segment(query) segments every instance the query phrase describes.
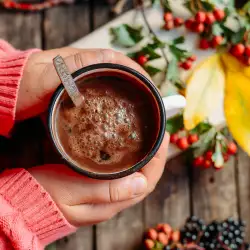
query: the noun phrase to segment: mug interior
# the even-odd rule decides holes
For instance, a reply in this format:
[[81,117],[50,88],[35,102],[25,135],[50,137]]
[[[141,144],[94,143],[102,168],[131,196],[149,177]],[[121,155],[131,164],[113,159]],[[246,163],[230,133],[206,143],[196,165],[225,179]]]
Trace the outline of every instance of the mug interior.
[[63,102],[68,96],[68,95],[62,85],[57,89],[54,95],[50,106],[49,123],[49,129],[52,140],[55,147],[61,156],[67,161],[68,165],[78,172],[93,178],[106,179],[119,178],[137,171],[147,163],[151,159],[158,149],[162,141],[165,128],[165,116],[164,107],[160,96],[157,90],[149,80],[139,73],[121,65],[119,69],[113,65],[106,64],[104,65],[93,65],[82,69],[76,72],[73,76],[79,88],[85,84],[95,80],[97,78],[107,77],[116,79],[125,80],[127,85],[131,86],[131,91],[143,91],[146,95],[150,102],[154,111],[153,113],[153,117],[149,117],[154,123],[154,130],[151,135],[152,137],[151,144],[144,156],[135,164],[132,166],[124,165],[126,166],[109,166],[101,167],[97,165],[95,166],[87,164],[80,162],[70,154],[69,150],[63,142],[58,132],[58,125],[60,122],[58,113]]

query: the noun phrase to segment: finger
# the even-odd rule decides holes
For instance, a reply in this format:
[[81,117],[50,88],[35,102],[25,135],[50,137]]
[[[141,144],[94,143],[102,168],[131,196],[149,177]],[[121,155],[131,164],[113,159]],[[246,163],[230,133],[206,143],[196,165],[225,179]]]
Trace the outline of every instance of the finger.
[[[147,180],[143,174],[139,173],[135,173],[131,175],[120,179],[105,181],[97,181],[93,183],[85,184],[84,185],[86,189],[81,199],[79,199],[78,204],[84,203],[110,203],[119,202],[131,199],[133,199],[138,196],[145,194],[147,191]],[[87,196],[84,194],[88,194]]]
[[[148,74],[135,62],[131,59],[119,52],[113,50],[107,49],[96,49],[94,50],[78,50],[78,52],[73,53],[74,50],[67,51],[70,55],[64,58],[70,72],[72,73],[84,67],[94,64],[103,63],[107,63],[120,64],[134,69],[150,78]],[[57,87],[60,82],[60,80],[51,62],[45,68],[43,74],[44,78],[43,83],[44,92],[49,93],[53,92]],[[57,52],[63,51],[59,54],[64,55],[63,50],[59,50]],[[54,55],[54,51],[52,54]],[[50,57],[51,59],[51,54]]]
[[110,219],[123,210],[128,208],[138,203],[144,199],[146,195],[143,195],[127,201],[113,203],[111,204],[105,203],[107,204],[87,204],[71,206],[66,206],[60,207],[60,208],[65,215],[67,220],[73,225],[78,227],[88,225],[100,223]]
[[154,157],[141,171],[147,179],[148,183],[148,188],[149,192],[153,191],[155,187],[163,173],[167,158],[168,147],[169,143],[169,136],[166,132],[162,143],[158,151]]

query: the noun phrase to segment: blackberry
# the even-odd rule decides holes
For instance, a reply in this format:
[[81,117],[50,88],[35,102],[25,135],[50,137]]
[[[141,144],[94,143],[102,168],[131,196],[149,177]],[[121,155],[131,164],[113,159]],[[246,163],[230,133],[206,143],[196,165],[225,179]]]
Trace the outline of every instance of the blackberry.
[[185,224],[183,228],[181,230],[181,242],[185,244],[190,242],[194,242],[198,239],[200,234],[205,230],[206,226],[203,220],[202,220],[195,216],[192,216],[187,219]]
[[223,222],[222,223],[222,228],[223,228],[218,238],[218,239],[224,246],[225,247],[234,250],[241,249],[242,245],[243,245],[245,233],[244,234],[245,227],[245,223],[240,220],[236,220],[232,218],[229,218]]

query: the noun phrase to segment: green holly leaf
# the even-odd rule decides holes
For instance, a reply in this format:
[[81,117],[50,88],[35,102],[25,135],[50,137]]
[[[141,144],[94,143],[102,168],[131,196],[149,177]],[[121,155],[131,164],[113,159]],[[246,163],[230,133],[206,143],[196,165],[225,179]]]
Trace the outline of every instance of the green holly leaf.
[[243,41],[245,32],[246,32],[246,28],[245,27],[241,28],[237,33],[236,31],[231,37],[231,41],[234,45],[235,44],[239,43]]
[[178,131],[184,127],[183,119],[183,115],[181,114],[179,114],[167,120],[166,125],[166,131],[167,131],[171,134],[178,132]]
[[172,44],[173,45],[169,45],[169,49],[172,54],[176,59],[177,61],[181,61],[183,59],[187,58],[191,56],[191,53],[186,50],[178,48],[178,47]]
[[134,28],[127,24],[122,24],[122,25],[110,29],[110,32],[112,36],[112,43],[122,47],[132,47],[143,39],[142,31],[142,27]]
[[222,147],[220,141],[220,139],[216,138],[215,151],[213,155],[212,156],[212,161],[213,161],[215,166],[218,167],[219,167],[223,166],[224,162],[224,160],[222,152]]
[[151,76],[153,76],[162,71],[158,68],[148,65],[143,68],[148,72],[148,74]]
[[175,45],[184,43],[185,39],[184,36],[179,36],[181,37],[178,37],[172,41],[172,45],[173,43]]
[[178,82],[179,80],[179,69],[177,63],[177,61],[174,57],[168,64],[167,68],[167,72],[166,76],[167,80],[171,81],[172,82]]
[[216,131],[215,127],[211,127],[208,131],[200,135],[199,139],[200,140],[193,144],[192,144],[191,148],[193,149],[194,154],[194,158],[198,158],[197,157],[202,155],[210,148],[213,143],[214,139],[215,139]]

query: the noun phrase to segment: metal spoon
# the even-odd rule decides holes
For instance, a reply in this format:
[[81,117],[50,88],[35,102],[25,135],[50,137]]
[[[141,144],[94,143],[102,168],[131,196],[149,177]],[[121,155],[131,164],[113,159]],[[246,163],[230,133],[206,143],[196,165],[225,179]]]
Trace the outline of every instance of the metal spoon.
[[58,75],[68,94],[75,106],[79,106],[83,103],[84,99],[83,95],[82,95],[78,89],[74,80],[70,73],[68,68],[60,54],[53,59],[53,63]]

